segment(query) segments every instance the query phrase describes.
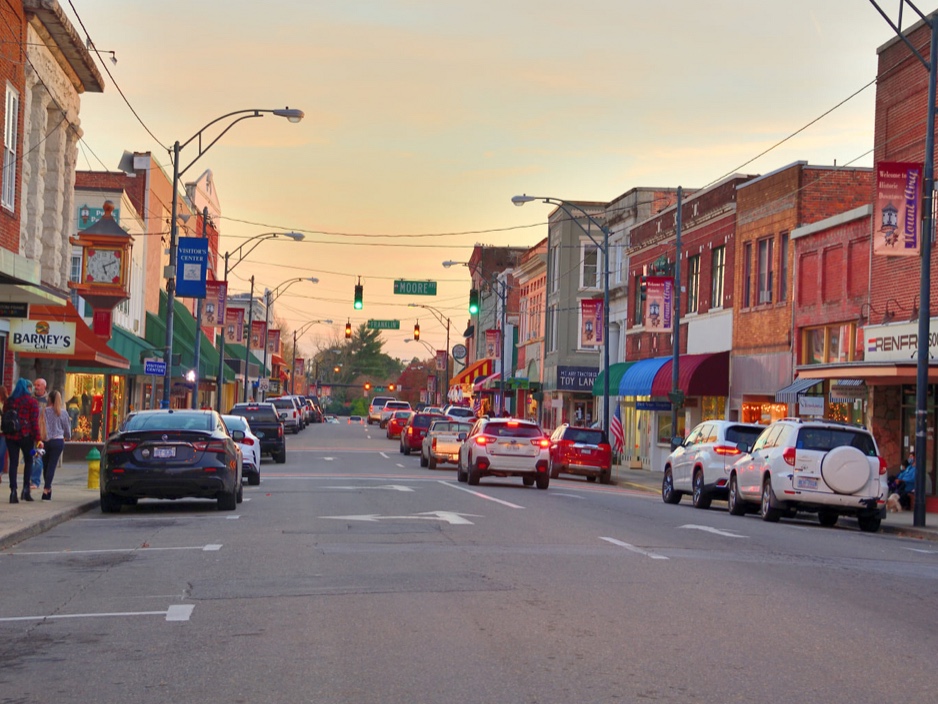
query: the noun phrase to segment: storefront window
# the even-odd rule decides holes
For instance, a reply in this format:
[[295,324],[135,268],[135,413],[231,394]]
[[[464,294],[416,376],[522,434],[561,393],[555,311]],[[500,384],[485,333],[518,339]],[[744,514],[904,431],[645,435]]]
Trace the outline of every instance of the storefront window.
[[701,421],[725,419],[726,397],[702,397],[701,407]]
[[859,400],[851,403],[830,403],[828,406],[828,418],[832,420],[859,425],[864,425],[863,401]]
[[657,441],[659,445],[669,445],[672,437],[676,435],[684,438],[685,428],[684,417],[683,413],[678,413],[678,424],[676,433],[672,433],[672,425],[671,414],[670,413],[658,413],[658,434]]
[[105,382],[103,374],[66,373],[65,403],[67,412],[72,422],[72,441],[96,442],[103,439],[103,415]]
[[127,412],[126,403],[126,378],[122,376],[111,376],[109,408],[109,423],[107,427],[102,433],[106,431],[113,432],[119,427]]
[[853,323],[806,329],[802,332],[802,353],[803,363],[809,365],[814,364],[835,363],[852,361],[854,357],[851,342],[854,338],[855,327]]
[[755,402],[751,401],[743,403],[741,408],[742,414],[742,422],[751,423],[759,423],[767,425],[772,422],[787,417],[788,413],[788,407],[786,404],[764,401],[766,402]]

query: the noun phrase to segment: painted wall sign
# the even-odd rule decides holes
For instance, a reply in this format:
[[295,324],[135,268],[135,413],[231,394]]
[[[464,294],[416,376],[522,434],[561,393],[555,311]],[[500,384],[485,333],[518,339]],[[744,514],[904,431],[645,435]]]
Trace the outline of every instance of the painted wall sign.
[[599,372],[598,368],[589,367],[557,366],[557,389],[571,391],[587,393],[592,393],[592,388]]

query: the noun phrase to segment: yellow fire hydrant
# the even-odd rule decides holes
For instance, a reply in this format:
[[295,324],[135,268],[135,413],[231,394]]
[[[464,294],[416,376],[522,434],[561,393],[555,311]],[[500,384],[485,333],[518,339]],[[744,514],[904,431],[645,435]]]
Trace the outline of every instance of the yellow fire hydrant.
[[89,452],[85,459],[88,461],[88,468],[87,489],[98,489],[100,477],[100,462],[101,456],[99,450],[94,446]]

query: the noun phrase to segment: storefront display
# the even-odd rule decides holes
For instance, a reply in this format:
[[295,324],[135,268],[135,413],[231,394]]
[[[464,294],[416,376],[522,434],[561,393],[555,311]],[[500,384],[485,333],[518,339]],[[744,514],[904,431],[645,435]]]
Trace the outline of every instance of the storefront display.
[[108,431],[117,428],[127,411],[127,381],[124,376],[111,375],[109,385],[104,374],[76,373],[66,373],[65,391],[66,409],[72,424],[72,441],[81,442],[103,442]]

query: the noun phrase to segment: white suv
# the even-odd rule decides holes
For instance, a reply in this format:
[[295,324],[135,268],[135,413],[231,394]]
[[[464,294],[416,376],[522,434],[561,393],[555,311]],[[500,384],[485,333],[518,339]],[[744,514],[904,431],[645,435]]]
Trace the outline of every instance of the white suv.
[[468,435],[460,433],[458,438],[463,439],[457,462],[457,481],[477,485],[482,476],[495,476],[500,477],[521,476],[525,486],[537,485],[537,489],[547,489],[549,485],[549,455],[550,441],[537,424],[529,421],[505,418],[493,419],[482,418],[476,421]]
[[816,512],[821,525],[834,526],[841,514],[855,516],[862,532],[877,532],[885,515],[887,491],[886,463],[880,456],[873,435],[863,427],[826,420],[807,420],[788,418],[770,424],[759,437],[749,453],[738,460],[731,471],[728,501],[731,515],[740,515],[757,508],[764,521],[775,522],[783,515],[790,516],[799,511]]
[[753,445],[766,426],[722,420],[710,420],[702,423],[693,428],[685,440],[676,436],[672,441],[672,453],[666,458],[661,492],[664,503],[677,504],[685,493],[690,493],[694,507],[705,509],[709,507],[713,499],[727,499],[730,470],[735,462]]

